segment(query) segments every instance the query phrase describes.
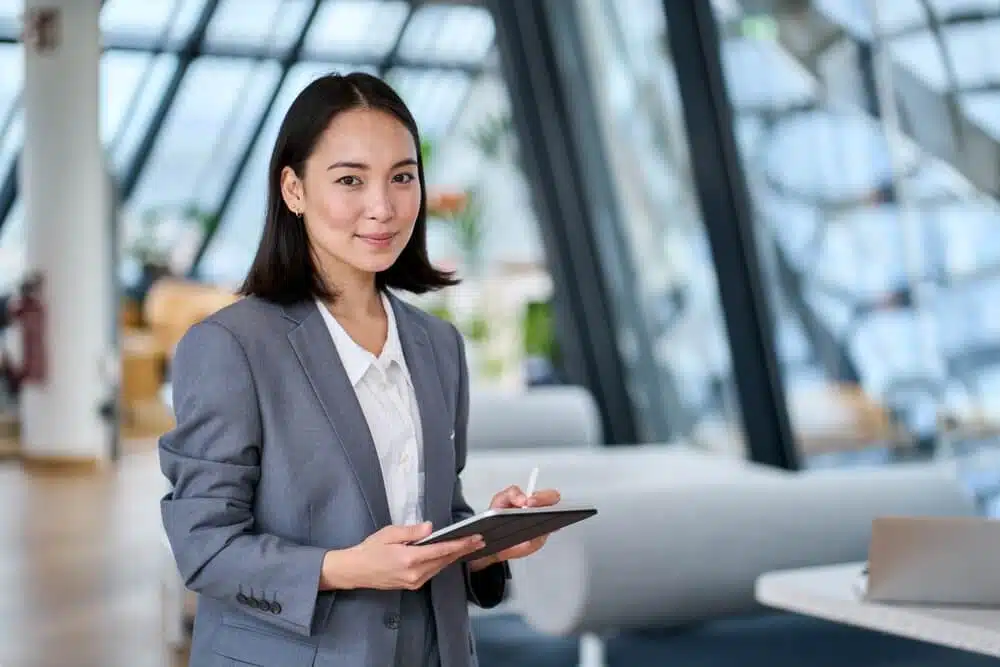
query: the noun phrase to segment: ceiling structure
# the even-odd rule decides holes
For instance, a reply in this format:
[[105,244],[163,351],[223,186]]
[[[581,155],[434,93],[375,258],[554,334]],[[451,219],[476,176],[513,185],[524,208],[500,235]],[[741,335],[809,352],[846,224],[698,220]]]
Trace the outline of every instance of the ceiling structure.
[[[394,0],[105,0],[100,19],[103,37],[101,133],[124,210],[135,217],[159,210],[196,209],[220,223],[191,250],[193,264],[208,274],[225,276],[242,271],[259,237],[265,192],[263,180],[269,151],[282,116],[298,91],[313,77],[322,73],[361,70],[384,76],[408,103],[425,137],[433,139],[448,135],[479,75],[491,69],[495,29],[489,11],[473,2]],[[23,52],[17,36],[22,0],[0,0],[0,71],[14,73],[0,81],[0,256],[23,248],[23,212],[18,194],[17,162],[23,139],[23,114],[19,99],[23,81]]]

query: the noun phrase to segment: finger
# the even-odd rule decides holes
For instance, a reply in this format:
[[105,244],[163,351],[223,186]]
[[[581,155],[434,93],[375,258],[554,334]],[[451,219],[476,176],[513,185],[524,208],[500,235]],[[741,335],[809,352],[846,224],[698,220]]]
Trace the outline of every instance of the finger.
[[432,533],[432,526],[430,522],[424,522],[419,524],[405,525],[391,525],[382,529],[378,534],[383,542],[389,544],[394,544],[398,543],[403,544],[410,543],[424,538]]
[[532,507],[542,507],[556,505],[561,499],[561,495],[557,490],[551,489],[537,491],[527,499],[527,506]]
[[485,544],[481,536],[477,535],[472,537],[453,540],[431,545],[412,547],[414,560],[418,563],[426,563],[438,560],[444,560],[480,549]]
[[513,485],[503,490],[495,495],[491,503],[490,507],[494,509],[499,509],[519,507],[524,507],[527,501],[527,497],[518,486]]
[[538,551],[545,543],[546,537],[543,537],[523,542],[508,548],[497,555],[504,560],[512,560],[526,557],[531,555]]

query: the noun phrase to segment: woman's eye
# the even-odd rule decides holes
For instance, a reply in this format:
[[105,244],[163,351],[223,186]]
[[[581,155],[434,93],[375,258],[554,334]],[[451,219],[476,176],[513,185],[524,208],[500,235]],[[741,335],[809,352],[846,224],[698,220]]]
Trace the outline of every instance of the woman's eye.
[[353,186],[358,185],[362,182],[357,177],[353,176],[344,176],[336,180],[339,183],[348,186]]
[[401,183],[408,183],[412,182],[415,178],[413,174],[407,173],[397,174],[394,178],[394,182]]

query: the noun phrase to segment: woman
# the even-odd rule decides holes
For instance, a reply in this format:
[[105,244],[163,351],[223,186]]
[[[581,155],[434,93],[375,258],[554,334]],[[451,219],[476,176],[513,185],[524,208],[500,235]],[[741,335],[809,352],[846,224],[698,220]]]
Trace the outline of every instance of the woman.
[[[419,293],[455,284],[454,278],[429,264],[426,246],[426,196],[416,123],[399,97],[381,80],[364,74],[324,76],[310,84],[291,105],[278,134],[269,169],[267,216],[260,246],[241,292],[247,297],[191,328],[177,347],[172,368],[176,427],[160,441],[161,466],[173,489],[162,501],[163,520],[178,566],[189,588],[200,593],[191,654],[191,666],[249,664],[267,667],[349,666],[464,667],[477,664],[466,603],[491,607],[502,601],[509,573],[506,560],[528,556],[544,544],[544,537],[485,558],[462,559],[482,546],[478,536],[431,546],[411,546],[412,542],[473,512],[462,496],[459,475],[465,465],[469,378],[461,338],[455,327],[400,301],[387,287]],[[494,496],[490,507],[544,506],[560,500],[557,491],[541,491],[528,498],[513,485]]]

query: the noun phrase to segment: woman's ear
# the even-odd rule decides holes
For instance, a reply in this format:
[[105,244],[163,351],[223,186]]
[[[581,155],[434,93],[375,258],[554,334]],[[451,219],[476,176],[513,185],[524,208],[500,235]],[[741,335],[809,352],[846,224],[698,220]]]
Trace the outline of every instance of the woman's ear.
[[301,216],[305,208],[303,186],[301,180],[292,168],[287,166],[282,169],[280,181],[280,187],[283,200],[290,211],[297,216]]

